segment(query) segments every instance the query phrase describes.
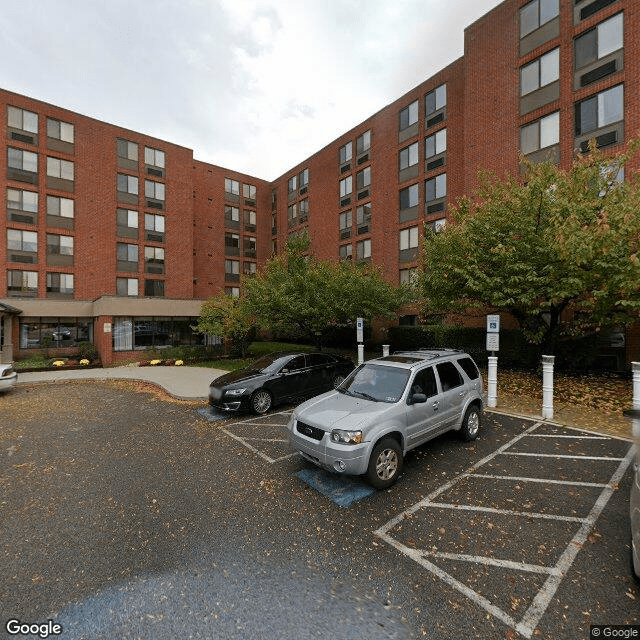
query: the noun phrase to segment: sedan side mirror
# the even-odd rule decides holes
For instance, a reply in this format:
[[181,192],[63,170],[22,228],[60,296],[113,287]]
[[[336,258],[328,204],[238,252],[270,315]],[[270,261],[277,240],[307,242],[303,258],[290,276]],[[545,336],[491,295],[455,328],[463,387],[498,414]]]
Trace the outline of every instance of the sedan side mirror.
[[420,393],[416,393],[411,396],[411,404],[417,404],[426,403],[427,401],[427,396],[424,394]]

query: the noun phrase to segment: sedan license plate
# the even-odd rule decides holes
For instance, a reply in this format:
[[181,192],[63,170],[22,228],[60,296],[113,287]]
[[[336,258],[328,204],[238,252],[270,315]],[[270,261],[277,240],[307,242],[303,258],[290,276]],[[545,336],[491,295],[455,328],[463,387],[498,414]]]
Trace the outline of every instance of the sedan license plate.
[[222,396],[223,394],[222,389],[214,387],[213,387],[211,391],[211,397],[215,400],[219,400]]

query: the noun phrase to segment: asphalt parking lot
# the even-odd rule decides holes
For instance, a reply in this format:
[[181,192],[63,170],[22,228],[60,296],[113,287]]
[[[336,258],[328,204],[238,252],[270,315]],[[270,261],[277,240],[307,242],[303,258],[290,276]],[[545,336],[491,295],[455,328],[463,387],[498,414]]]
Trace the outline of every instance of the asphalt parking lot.
[[84,383],[19,388],[0,398],[1,521],[0,604],[3,626],[12,617],[28,623],[53,620],[63,626],[62,638],[325,638],[589,638],[590,624],[639,624],[640,590],[630,577],[628,511],[630,443],[497,414],[487,414],[481,439],[466,444],[450,433],[409,454],[401,480],[389,491],[372,491],[360,481],[343,481],[314,469],[287,448],[285,426],[289,416],[285,409],[263,417],[208,422],[192,407],[176,405],[104,384]]

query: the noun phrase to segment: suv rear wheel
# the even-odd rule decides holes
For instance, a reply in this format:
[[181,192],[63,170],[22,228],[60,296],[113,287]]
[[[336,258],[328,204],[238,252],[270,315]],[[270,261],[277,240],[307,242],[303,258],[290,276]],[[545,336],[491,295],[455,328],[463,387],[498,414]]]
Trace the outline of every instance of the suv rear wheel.
[[471,405],[467,410],[460,431],[461,437],[466,441],[474,441],[478,436],[481,424],[480,411],[476,405]]
[[386,489],[396,482],[402,470],[403,464],[403,455],[401,447],[395,439],[391,438],[383,438],[374,448],[371,454],[367,471],[367,478],[370,484],[378,489]]

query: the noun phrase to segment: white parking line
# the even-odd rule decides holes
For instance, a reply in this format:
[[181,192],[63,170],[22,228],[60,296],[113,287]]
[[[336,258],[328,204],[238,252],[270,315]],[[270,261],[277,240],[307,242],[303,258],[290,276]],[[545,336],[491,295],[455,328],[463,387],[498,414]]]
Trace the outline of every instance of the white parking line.
[[[532,433],[543,423],[537,422],[471,468],[435,490],[425,498],[402,512],[373,533],[402,553],[415,561],[455,589],[526,638],[532,638],[537,625],[547,609],[559,586],[571,567],[577,555],[631,462],[634,454],[634,448],[630,447],[624,458],[586,456],[575,456],[512,452],[507,450],[524,438],[539,434]],[[409,547],[394,538],[389,532],[417,511],[424,508],[432,508],[484,512],[521,518],[535,518],[580,524],[579,529],[567,546],[554,566],[547,567],[491,557],[424,550]],[[603,488],[587,518],[577,518],[565,516],[497,509],[488,507],[432,502],[436,498],[466,478],[479,478],[489,480],[548,483]],[[456,560],[499,567],[519,571],[549,575],[520,621],[491,602],[485,597],[428,560],[427,557],[434,559]],[[524,456],[574,460],[619,462],[617,469],[606,484],[543,479],[475,473],[475,471],[500,455]]]
[[[273,416],[284,415],[290,415],[294,410],[286,410],[284,411],[276,412],[268,414],[269,417]],[[253,422],[257,420],[262,420],[265,418],[265,414],[261,416],[257,416],[253,418],[247,418],[241,422]],[[272,423],[263,423],[269,426],[276,426]]]
[[244,446],[259,456],[263,459],[271,464],[275,462],[275,460],[271,458],[250,444],[242,438],[223,428],[219,429],[232,438],[239,442]]
[[521,452],[503,452],[502,455],[516,456],[533,457],[553,458],[564,459],[580,460],[603,461],[621,461],[625,458],[609,457],[587,456],[579,456],[541,453]]
[[603,436],[581,435],[552,434],[528,434],[527,438],[528,437],[537,438],[562,438],[569,439],[592,440],[607,440],[610,438]]

